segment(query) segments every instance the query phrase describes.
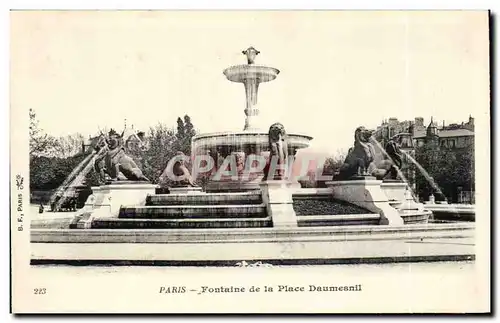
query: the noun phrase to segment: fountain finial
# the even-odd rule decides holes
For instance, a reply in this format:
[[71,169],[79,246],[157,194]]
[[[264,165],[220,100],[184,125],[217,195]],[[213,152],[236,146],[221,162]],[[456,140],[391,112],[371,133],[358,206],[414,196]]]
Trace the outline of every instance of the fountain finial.
[[247,56],[248,63],[249,65],[254,64],[254,63],[256,56],[256,55],[260,54],[260,51],[257,50],[253,47],[249,47],[249,48],[241,52]]

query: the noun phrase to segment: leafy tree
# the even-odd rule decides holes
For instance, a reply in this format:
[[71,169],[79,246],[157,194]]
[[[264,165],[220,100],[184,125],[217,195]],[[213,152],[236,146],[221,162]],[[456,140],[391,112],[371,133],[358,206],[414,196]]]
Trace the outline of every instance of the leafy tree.
[[146,137],[149,143],[149,149],[145,151],[141,151],[131,152],[131,154],[142,169],[145,176],[149,178],[154,183],[159,183],[160,177],[167,165],[169,160],[174,157],[177,151],[177,139],[175,131],[162,124],[159,124],[154,127],[151,127]]
[[73,156],[76,151],[76,146],[81,147],[81,141],[77,144],[80,135],[72,136],[68,136],[71,140],[64,138],[64,140],[59,140],[44,133],[39,126],[39,122],[33,109],[30,109],[29,114],[30,119],[29,130],[30,160],[30,189],[35,190],[51,190],[56,188],[63,183],[66,178],[77,165],[83,160],[84,156],[82,155]]
[[[143,172],[153,183],[169,185],[169,179],[164,177],[162,184],[159,180],[169,161],[181,150],[189,157],[191,150],[191,139],[196,133],[190,118],[186,115],[183,119],[177,118],[177,131],[162,124],[151,127],[144,137],[148,144],[148,150],[131,148],[127,152],[136,162]],[[81,145],[84,139],[82,135],[78,134],[58,138],[37,147],[37,154],[32,154],[30,171],[31,175],[31,185],[33,189],[54,189],[61,185],[65,179],[71,172],[89,153],[78,153],[81,149]],[[30,128],[30,138],[36,138],[40,142],[50,137],[41,133],[34,113],[30,113],[32,124]],[[98,185],[98,175],[92,170],[86,176],[86,185]],[[49,152],[48,147],[57,148],[57,152]]]
[[65,136],[58,137],[55,141],[55,145],[57,148],[57,156],[63,158],[71,157],[81,152],[82,148],[82,144],[85,140],[82,134],[76,133],[77,134],[72,134]]
[[30,121],[29,126],[29,136],[30,156],[43,155],[48,155],[53,154],[56,150],[57,146],[55,138],[44,133],[42,129],[39,126],[39,122],[33,109],[30,109],[29,112]]
[[177,120],[177,131],[176,135],[177,139],[176,146],[177,151],[181,151],[189,157],[191,153],[191,142],[192,138],[196,135],[196,132],[189,116],[186,114],[182,120],[180,117]]
[[196,132],[193,125],[191,121],[191,118],[187,115],[185,115],[184,118],[185,133],[186,137],[190,139],[191,141],[192,137],[196,135]]
[[180,139],[185,137],[185,126],[183,120],[179,117],[178,116],[177,123],[177,131],[176,136]]
[[182,151],[185,155],[189,157],[191,153],[191,140],[196,132],[189,116],[185,115],[184,120],[179,117],[177,120],[177,132],[163,124],[159,124],[149,130],[145,138],[149,144],[149,149],[145,151],[139,151],[131,153],[138,162],[144,173],[153,183],[159,183],[163,185],[169,185],[170,179],[167,177],[160,178],[167,166],[169,161],[176,156],[178,151]]
[[328,157],[325,162],[323,166],[323,174],[326,175],[333,175],[337,173],[343,164],[345,160],[346,156],[343,152],[339,152],[337,155]]
[[472,146],[464,148],[452,149],[443,147],[435,148],[425,145],[416,149],[416,157],[417,161],[428,174],[429,176],[422,171],[416,170],[416,182],[418,194],[425,200],[429,199],[430,194],[434,194],[437,200],[444,200],[445,198],[449,201],[456,202],[458,199],[458,188],[461,187],[465,190],[470,191],[474,191],[475,187],[474,170],[474,150]]
[[42,190],[50,190],[58,188],[72,171],[86,156],[80,155],[68,158],[51,157],[41,156],[35,156],[31,158],[30,169],[30,189],[35,190],[37,189]]

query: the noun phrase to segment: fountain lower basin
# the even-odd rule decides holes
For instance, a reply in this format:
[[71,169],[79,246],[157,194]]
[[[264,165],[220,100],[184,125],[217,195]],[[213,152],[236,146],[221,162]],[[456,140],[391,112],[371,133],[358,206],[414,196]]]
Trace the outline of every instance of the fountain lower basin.
[[[214,161],[216,168],[220,166],[225,158],[233,154],[239,154],[239,161],[242,165],[246,165],[246,156],[251,155],[257,155],[268,156],[269,152],[269,140],[268,133],[263,131],[253,130],[254,131],[226,132],[208,133],[195,136],[192,141],[192,150],[195,155],[209,155]],[[254,172],[247,178],[239,175],[238,180],[222,178],[218,180],[214,180],[210,178],[206,187],[206,192],[239,192],[259,190],[259,183],[263,175],[263,172]],[[288,156],[296,156],[298,149],[307,148],[313,138],[307,135],[291,133],[287,134]],[[198,179],[205,174],[198,174]],[[213,174],[217,171],[214,168]]]
[[[269,141],[267,132],[259,131],[242,131],[240,132],[219,132],[196,135],[192,140],[193,150],[196,154],[201,149],[216,149],[220,147],[228,147],[233,148],[234,151],[245,151],[252,150],[257,148],[260,152],[269,151]],[[307,135],[290,133],[292,134],[287,134],[287,142],[290,150],[294,149],[295,150],[309,147],[310,142],[313,138]]]

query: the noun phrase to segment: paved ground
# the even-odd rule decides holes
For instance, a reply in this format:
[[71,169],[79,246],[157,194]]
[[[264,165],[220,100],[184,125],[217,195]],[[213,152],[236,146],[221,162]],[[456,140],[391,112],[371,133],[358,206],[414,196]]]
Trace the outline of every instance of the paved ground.
[[64,217],[68,217],[73,215],[77,213],[75,212],[50,212],[49,206],[45,206],[45,210],[44,212],[40,214],[39,211],[39,205],[31,204],[30,204],[29,208],[31,217],[34,219],[45,218],[51,217],[53,218]]
[[182,265],[234,265],[238,262],[243,260],[251,262],[260,261],[275,264],[319,264],[393,262],[452,260],[474,260],[475,248],[472,237],[463,239],[445,239],[420,241],[404,240],[373,241],[300,242],[264,243],[211,243],[199,244],[169,243],[165,244],[103,243],[36,243],[31,245],[32,257],[36,264],[47,262],[95,264],[125,264],[129,262],[141,264]]
[[30,207],[30,212],[31,228],[48,228],[61,229],[68,228],[71,221],[76,213],[77,212],[47,212],[39,213],[39,206],[31,204]]

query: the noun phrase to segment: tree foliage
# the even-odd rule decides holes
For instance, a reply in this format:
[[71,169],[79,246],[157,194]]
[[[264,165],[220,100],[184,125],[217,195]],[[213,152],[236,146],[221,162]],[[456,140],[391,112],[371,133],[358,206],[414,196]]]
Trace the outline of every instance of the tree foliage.
[[[57,188],[71,172],[90,152],[80,153],[84,137],[78,134],[57,138],[46,135],[39,129],[35,114],[31,109],[30,114],[30,147],[34,147],[30,160],[31,189],[49,190]],[[144,138],[148,143],[148,149],[144,150],[139,148],[128,150],[127,153],[134,159],[145,175],[154,183],[169,185],[169,178],[163,178],[161,183],[160,178],[170,160],[180,151],[189,157],[191,153],[191,141],[196,132],[190,117],[186,115],[177,119],[177,128],[172,128],[160,123],[149,129]],[[91,185],[98,185],[97,174],[91,170],[86,177],[86,184]]]
[[442,147],[438,149],[425,145],[422,147],[417,147],[416,156],[417,161],[429,175],[429,177],[422,171],[416,170],[416,182],[418,195],[427,200],[430,194],[434,194],[437,200],[442,200],[446,198],[449,201],[458,202],[458,190],[460,186],[465,191],[475,191],[474,164],[474,148],[471,146],[465,148],[453,149]]
[[39,126],[39,122],[33,109],[29,109],[29,116],[30,120],[29,125],[29,148],[30,156],[47,155],[53,154],[57,149],[56,139],[54,137],[50,136],[43,131]]
[[56,157],[66,158],[71,157],[77,154],[82,152],[82,144],[85,140],[82,134],[77,133],[75,134],[71,134],[64,136],[59,137],[55,139],[55,146],[57,149]]
[[60,185],[61,185],[66,178],[71,172],[86,156],[81,155],[65,158],[54,157],[38,156],[31,158],[30,163],[30,189],[47,190],[55,189]]
[[177,141],[175,144],[176,150],[181,151],[188,156],[191,154],[191,142],[192,138],[196,135],[196,132],[189,116],[186,114],[182,120],[180,117],[177,120],[177,131],[176,135]]
[[326,175],[335,175],[343,164],[345,160],[346,156],[344,153],[341,152],[337,154],[338,155],[328,157],[325,162],[323,166],[323,174]]
[[[191,139],[196,133],[190,117],[186,115],[182,118],[177,118],[177,129],[171,128],[164,124],[159,123],[155,126],[150,128],[146,134],[144,139],[148,142],[148,150],[136,149],[126,151],[136,162],[143,172],[146,177],[156,184],[166,185],[170,185],[170,180],[167,176],[161,177],[169,162],[179,151],[183,152],[186,156],[190,156],[191,152]],[[89,175],[89,181],[96,182],[92,179],[95,175]]]
[[146,136],[146,139],[149,143],[149,149],[146,151],[140,151],[130,152],[132,156],[142,170],[145,176],[149,178],[154,183],[159,183],[160,176],[167,165],[169,160],[177,153],[177,141],[176,132],[172,129],[162,124],[160,124],[150,128]]
[[45,133],[39,126],[39,121],[34,110],[30,108],[29,113],[30,120],[29,129],[29,135],[30,157],[39,156],[54,157],[67,158],[75,155],[81,152],[82,146],[84,139],[83,135],[76,133],[58,137],[51,136]]

